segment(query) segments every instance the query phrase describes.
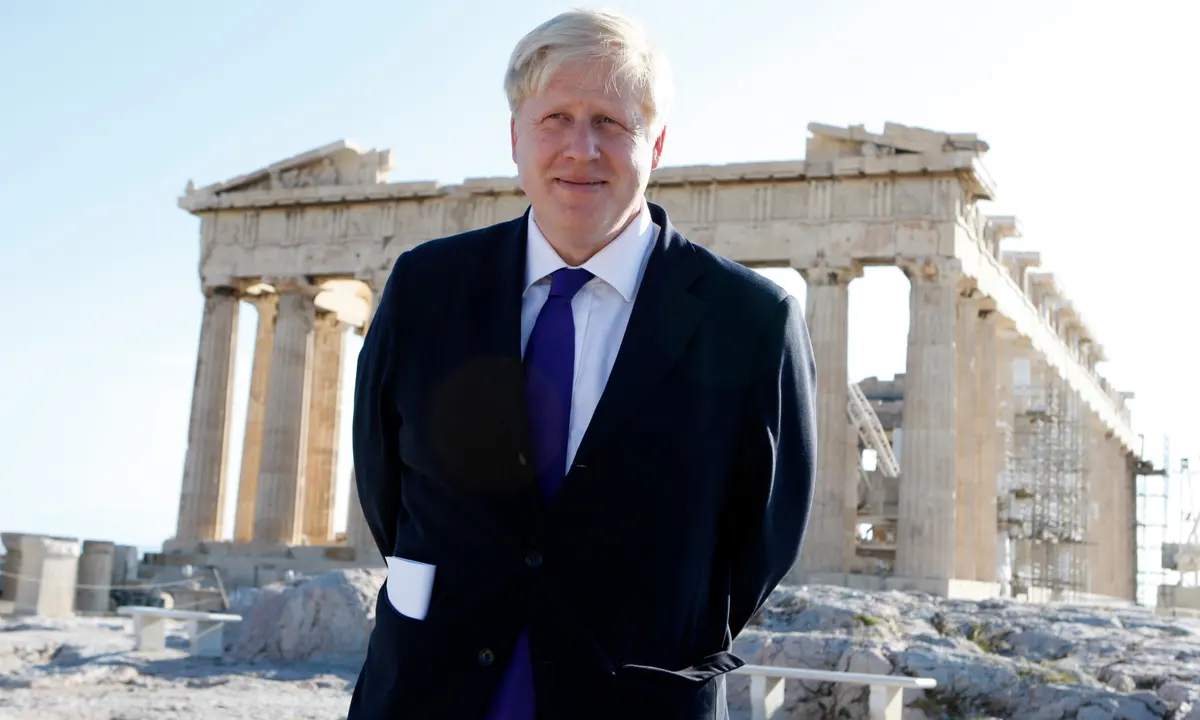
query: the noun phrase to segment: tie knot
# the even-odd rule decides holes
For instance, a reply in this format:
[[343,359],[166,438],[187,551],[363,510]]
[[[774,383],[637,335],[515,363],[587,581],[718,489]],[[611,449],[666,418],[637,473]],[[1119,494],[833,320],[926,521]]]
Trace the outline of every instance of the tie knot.
[[569,300],[594,276],[590,271],[580,268],[576,269],[562,268],[551,274],[551,284],[550,297],[562,297]]

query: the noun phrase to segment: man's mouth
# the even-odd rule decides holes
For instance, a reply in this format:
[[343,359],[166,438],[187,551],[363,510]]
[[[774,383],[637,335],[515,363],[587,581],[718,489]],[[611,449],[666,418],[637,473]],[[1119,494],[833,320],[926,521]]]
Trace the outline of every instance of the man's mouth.
[[558,178],[557,181],[562,184],[568,187],[581,188],[598,187],[606,183],[605,181],[595,180],[573,180],[562,178]]

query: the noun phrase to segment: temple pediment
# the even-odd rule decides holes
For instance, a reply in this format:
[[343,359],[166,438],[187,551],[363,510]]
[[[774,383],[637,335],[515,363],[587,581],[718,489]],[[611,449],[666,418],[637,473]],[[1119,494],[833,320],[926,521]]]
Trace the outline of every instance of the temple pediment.
[[981,155],[987,152],[989,146],[973,133],[947,133],[887,122],[882,133],[868,132],[862,124],[841,127],[810,122],[808,129],[812,134],[805,157],[810,160],[825,157],[863,156],[870,157],[903,154],[929,154],[965,152]]
[[289,190],[316,187],[377,185],[385,182],[392,168],[390,150],[363,150],[348,140],[339,140],[222,182],[196,189],[190,181],[185,192],[186,196],[201,195],[217,195],[253,191]]

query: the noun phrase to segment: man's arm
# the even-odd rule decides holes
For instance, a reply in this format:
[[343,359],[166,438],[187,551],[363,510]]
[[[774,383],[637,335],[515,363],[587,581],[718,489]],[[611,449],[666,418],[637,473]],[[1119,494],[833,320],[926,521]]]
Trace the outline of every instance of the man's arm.
[[369,528],[382,555],[386,557],[393,554],[397,523],[401,509],[401,464],[399,448],[400,418],[395,404],[396,395],[393,383],[402,316],[401,297],[404,293],[402,274],[403,255],[396,263],[379,300],[358,358],[352,428],[352,442],[355,476],[360,504]]
[[793,296],[788,296],[776,306],[761,359],[757,359],[742,427],[742,445],[728,530],[731,534],[730,633],[736,638],[797,559],[810,511],[814,482],[816,445],[815,372],[811,346],[801,307]]

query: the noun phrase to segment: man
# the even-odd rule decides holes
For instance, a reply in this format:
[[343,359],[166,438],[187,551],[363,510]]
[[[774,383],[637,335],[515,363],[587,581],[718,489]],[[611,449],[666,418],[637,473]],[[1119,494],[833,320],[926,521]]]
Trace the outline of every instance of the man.
[[354,693],[349,719],[576,720],[600,719],[713,720],[726,717],[724,674],[744,663],[728,650],[797,557],[811,502],[815,452],[814,371],[806,328],[796,301],[765,278],[688,242],[643,195],[663,150],[670,81],[666,64],[634,24],[616,15],[576,10],[537,27],[516,46],[506,77],[514,161],[531,208],[519,219],[421,245],[397,259],[359,358],[353,433],[357,483],[365,517],[389,568],[366,661]]

